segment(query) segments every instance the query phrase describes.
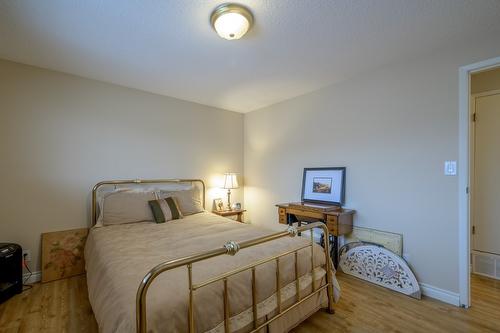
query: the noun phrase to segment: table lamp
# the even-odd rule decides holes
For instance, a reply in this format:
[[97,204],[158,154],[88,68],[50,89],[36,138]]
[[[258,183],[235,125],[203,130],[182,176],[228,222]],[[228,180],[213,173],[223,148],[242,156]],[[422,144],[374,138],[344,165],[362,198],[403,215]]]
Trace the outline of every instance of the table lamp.
[[235,189],[239,187],[237,181],[237,177],[235,173],[224,173],[225,179],[223,188],[228,190],[227,194],[227,198],[228,210],[232,210],[231,205],[230,199],[231,193],[231,189]]

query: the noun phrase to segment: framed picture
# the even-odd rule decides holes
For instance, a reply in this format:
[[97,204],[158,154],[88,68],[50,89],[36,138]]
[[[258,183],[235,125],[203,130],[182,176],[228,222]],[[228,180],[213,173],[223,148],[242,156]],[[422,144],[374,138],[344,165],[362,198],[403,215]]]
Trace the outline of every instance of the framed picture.
[[216,198],[218,199],[214,199],[214,204],[216,212],[217,211],[223,211],[224,209],[224,204],[222,199],[220,198]]
[[304,168],[302,190],[301,200],[305,202],[310,202],[339,205],[343,205],[345,200],[345,181],[346,167],[327,167],[325,168]]

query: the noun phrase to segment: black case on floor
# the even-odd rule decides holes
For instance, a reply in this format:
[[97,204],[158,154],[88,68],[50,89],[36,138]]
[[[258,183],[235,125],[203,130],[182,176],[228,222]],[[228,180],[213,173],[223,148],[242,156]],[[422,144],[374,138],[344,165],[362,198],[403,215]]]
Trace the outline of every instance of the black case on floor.
[[20,245],[9,243],[0,243],[0,303],[5,301],[14,295],[22,292],[23,285],[22,276],[22,249]]

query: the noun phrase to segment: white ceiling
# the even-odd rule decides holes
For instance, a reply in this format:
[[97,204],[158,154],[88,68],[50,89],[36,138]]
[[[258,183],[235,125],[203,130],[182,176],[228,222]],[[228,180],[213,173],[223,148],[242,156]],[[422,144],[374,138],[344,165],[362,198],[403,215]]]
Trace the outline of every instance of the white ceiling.
[[227,41],[218,37],[209,24],[209,16],[213,8],[225,1],[215,0],[107,0],[0,0],[0,58],[56,70],[239,112],[248,112],[331,84],[402,57],[429,51],[443,44],[500,31],[500,0],[257,0],[241,1],[254,12],[256,26],[240,41]]

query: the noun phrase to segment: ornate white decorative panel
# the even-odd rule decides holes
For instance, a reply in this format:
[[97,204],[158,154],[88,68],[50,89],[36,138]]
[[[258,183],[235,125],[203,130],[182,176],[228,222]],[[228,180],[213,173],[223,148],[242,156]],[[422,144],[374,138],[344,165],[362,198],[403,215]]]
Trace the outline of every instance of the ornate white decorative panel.
[[390,251],[378,245],[359,242],[346,244],[340,251],[340,267],[344,273],[348,274],[387,288],[410,296],[418,299],[422,298],[419,285],[412,271],[402,258]]

